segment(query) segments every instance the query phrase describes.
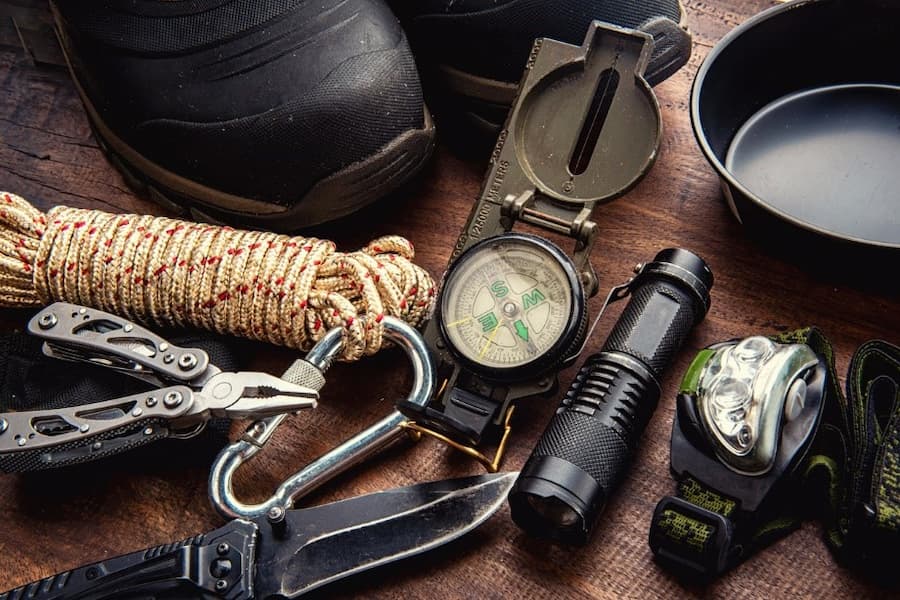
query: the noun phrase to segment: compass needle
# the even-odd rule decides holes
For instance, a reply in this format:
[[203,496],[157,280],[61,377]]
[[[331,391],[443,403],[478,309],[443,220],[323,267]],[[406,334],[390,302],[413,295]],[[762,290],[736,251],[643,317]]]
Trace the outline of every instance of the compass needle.
[[471,321],[475,318],[471,316],[463,319],[462,319],[449,323],[446,324],[446,327],[454,327],[462,325]]
[[499,322],[494,328],[491,333],[483,347],[478,357],[483,357],[486,351],[494,339],[501,326],[500,327]]

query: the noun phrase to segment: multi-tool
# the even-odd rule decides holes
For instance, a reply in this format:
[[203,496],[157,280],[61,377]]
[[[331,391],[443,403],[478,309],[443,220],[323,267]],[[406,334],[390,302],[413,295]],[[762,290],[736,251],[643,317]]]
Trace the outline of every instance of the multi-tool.
[[200,349],[175,346],[152,332],[126,319],[101,311],[58,301],[40,312],[28,323],[28,332],[44,340],[43,353],[55,358],[104,366],[140,379],[158,387],[146,392],[77,406],[0,414],[0,472],[32,471],[84,462],[119,453],[166,437],[189,437],[199,434],[210,418],[261,418],[315,407],[323,378],[312,366],[307,375],[289,381],[261,372],[224,372],[210,362],[208,354]]

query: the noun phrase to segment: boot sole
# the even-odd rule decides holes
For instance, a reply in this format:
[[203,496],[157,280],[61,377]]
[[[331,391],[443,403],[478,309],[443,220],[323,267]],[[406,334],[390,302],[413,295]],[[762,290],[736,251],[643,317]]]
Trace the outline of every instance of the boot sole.
[[122,175],[125,181],[138,196],[152,201],[179,215],[210,222],[232,224],[275,231],[291,231],[324,223],[351,214],[396,190],[418,173],[425,165],[433,152],[435,141],[435,129],[429,110],[424,106],[423,128],[406,131],[366,159],[352,164],[319,181],[290,208],[228,193],[196,182],[165,168],[144,156],[114,133],[105,123],[88,98],[72,67],[69,57],[61,43],[70,74],[86,111],[89,123],[100,148],[108,160]]

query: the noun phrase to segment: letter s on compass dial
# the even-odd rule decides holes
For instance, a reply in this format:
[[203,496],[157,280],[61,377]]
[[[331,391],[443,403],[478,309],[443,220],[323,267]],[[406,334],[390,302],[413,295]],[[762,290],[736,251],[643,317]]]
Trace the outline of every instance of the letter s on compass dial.
[[476,374],[490,380],[534,379],[571,357],[583,338],[586,321],[586,303],[584,293],[572,261],[558,248],[547,240],[528,234],[508,233],[481,241],[464,252],[447,272],[441,294],[439,321],[443,338],[456,358]]

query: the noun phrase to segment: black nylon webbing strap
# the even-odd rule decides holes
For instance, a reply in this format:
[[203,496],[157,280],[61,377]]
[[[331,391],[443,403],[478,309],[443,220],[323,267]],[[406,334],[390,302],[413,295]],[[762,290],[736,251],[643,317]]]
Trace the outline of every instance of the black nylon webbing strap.
[[859,348],[852,358],[847,381],[847,395],[838,399],[825,416],[825,422],[806,471],[808,486],[823,500],[821,514],[825,527],[826,542],[841,563],[864,571],[881,579],[897,580],[896,558],[900,549],[900,347],[881,341],[870,341]]
[[813,509],[824,523],[826,542],[841,563],[895,584],[900,576],[895,564],[900,547],[900,347],[883,341],[869,341],[858,349],[851,360],[845,395],[840,392],[832,347],[822,333],[813,327],[772,337],[780,343],[806,343],[825,360],[828,372],[824,411],[814,444],[798,469],[786,476],[754,515],[741,511],[740,499],[732,498],[691,477],[679,481],[679,498],[665,498],[658,506],[651,525],[651,544],[659,559],[677,565],[682,574],[710,577],[726,570],[749,555],[795,528]]
[[[731,568],[755,552],[797,528],[806,509],[800,492],[802,468],[787,473],[773,487],[754,513],[743,509],[740,498],[725,494],[699,478],[716,481],[713,473],[697,473],[695,477],[687,476],[678,482],[678,497],[665,497],[658,505],[651,523],[650,544],[659,561],[673,567],[680,575],[697,579],[710,579]],[[827,362],[826,405],[833,404],[840,395],[836,382],[832,347],[822,333],[814,328],[805,328],[772,337],[778,343],[806,343]]]
[[659,559],[677,567],[680,573],[691,578],[708,579],[723,573],[762,548],[796,529],[801,523],[803,510],[796,478],[783,482],[773,493],[762,510],[752,513],[740,510],[740,500],[731,498],[692,478],[679,481],[677,497],[665,497],[656,508],[651,525],[651,543]]
[[732,561],[735,533],[733,519],[737,505],[737,501],[715,492],[692,478],[688,478],[678,483],[678,498],[667,497],[657,506],[651,526],[651,543],[659,557],[700,576],[704,574],[714,574],[724,571]]

